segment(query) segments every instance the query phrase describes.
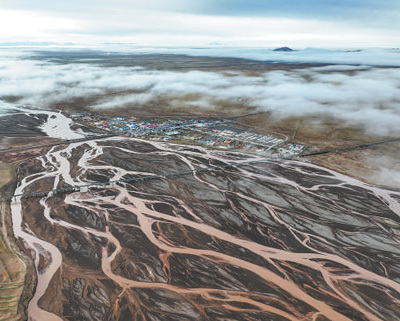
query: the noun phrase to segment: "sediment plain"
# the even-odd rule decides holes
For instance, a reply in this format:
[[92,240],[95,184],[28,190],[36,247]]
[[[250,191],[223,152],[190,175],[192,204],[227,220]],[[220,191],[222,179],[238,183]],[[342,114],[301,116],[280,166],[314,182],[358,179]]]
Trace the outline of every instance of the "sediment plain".
[[[265,320],[395,320],[400,313],[397,303],[400,298],[399,269],[400,194],[394,191],[377,188],[318,166],[297,161],[264,160],[253,164],[131,184],[121,182],[107,188],[93,188],[85,192],[20,200],[12,204],[14,234],[23,240],[27,253],[31,253],[38,272],[38,286],[27,311],[34,320]],[[225,152],[212,151],[201,148],[157,143],[134,139],[111,138],[106,140],[72,144],[66,147],[54,147],[46,155],[28,160],[17,167],[18,193],[141,176],[240,162],[255,156]]]

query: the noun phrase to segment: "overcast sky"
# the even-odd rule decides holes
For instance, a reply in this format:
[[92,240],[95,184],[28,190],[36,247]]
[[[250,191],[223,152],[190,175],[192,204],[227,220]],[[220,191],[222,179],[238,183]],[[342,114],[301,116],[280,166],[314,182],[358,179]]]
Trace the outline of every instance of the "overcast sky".
[[99,44],[105,42],[131,42],[141,45],[203,45],[213,42],[220,42],[230,45],[270,47],[285,45],[299,48],[308,47],[400,47],[400,0],[210,0],[37,0],[0,0],[0,42],[73,42],[83,44]]

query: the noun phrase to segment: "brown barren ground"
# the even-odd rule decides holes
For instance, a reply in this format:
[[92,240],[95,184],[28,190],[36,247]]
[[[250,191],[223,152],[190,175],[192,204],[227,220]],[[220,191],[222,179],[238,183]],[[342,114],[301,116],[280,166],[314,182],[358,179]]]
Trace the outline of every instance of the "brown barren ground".
[[[8,202],[0,200],[0,312],[1,320],[22,320],[26,319],[26,308],[34,286],[33,267],[28,263],[28,259],[20,254],[16,246],[12,231],[10,215],[10,210]],[[14,180],[12,168],[10,165],[0,162],[0,195],[11,193],[13,190]]]
[[[366,134],[363,128],[358,128],[354,126],[344,124],[338,120],[330,118],[314,117],[294,117],[283,119],[277,119],[268,114],[260,114],[262,115],[251,116],[240,119],[240,122],[266,129],[276,131],[287,135],[292,138],[294,143],[304,144],[309,146],[308,152],[332,149],[381,141],[394,137],[377,137]],[[373,147],[367,149],[314,156],[308,160],[315,164],[326,167],[369,183],[398,189],[400,179],[400,168],[400,164],[398,161],[398,156],[400,145],[399,143],[392,143],[392,144]]]

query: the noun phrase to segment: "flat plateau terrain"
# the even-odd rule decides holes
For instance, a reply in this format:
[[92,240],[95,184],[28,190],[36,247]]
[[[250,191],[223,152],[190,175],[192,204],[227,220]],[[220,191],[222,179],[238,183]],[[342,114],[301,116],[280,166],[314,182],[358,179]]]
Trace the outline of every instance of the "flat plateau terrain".
[[[37,147],[29,150],[0,151],[0,187],[5,195],[69,188],[70,192],[55,192],[1,203],[0,314],[13,321],[28,314],[34,320],[186,321],[186,320],[373,321],[397,320],[400,314],[400,165],[398,161],[399,142],[365,149],[298,159],[268,159],[256,154],[222,151],[186,143],[184,146],[121,136]],[[70,96],[58,92],[58,99],[39,99],[47,108],[60,109],[69,114],[94,111],[98,115],[134,117],[140,120],[189,118],[218,119],[239,116],[238,123],[285,134],[293,143],[309,146],[307,152],[328,150],[397,138],[395,135],[375,135],[367,128],[325,115],[283,115],[254,104],[248,95],[246,99],[218,91],[222,98],[213,100],[213,108],[202,106],[203,93],[153,95],[142,103],[135,101],[103,109],[93,106],[108,100],[123,101],[128,95],[146,95],[158,88],[152,79],[144,88],[84,88],[84,94]],[[125,55],[96,52],[35,52],[29,58],[56,70],[137,68],[129,71],[144,70],[144,77],[160,77],[159,72],[169,72],[180,79],[173,89],[189,85],[179,77],[193,71],[196,78],[209,71],[219,82],[235,77],[254,84],[268,72],[276,72],[284,80],[293,70],[301,74],[301,83],[309,83],[314,80],[306,74],[313,67],[329,67],[321,73],[324,77],[335,77],[329,66],[285,64],[287,65],[230,58],[207,58],[174,55]],[[16,117],[0,116],[0,148],[53,142],[62,137],[57,129],[57,115],[22,107]],[[77,139],[91,130],[75,125],[63,128]],[[15,106],[34,98],[11,95],[1,100]],[[353,75],[364,66],[341,70],[342,75]],[[79,187],[88,184],[104,183],[102,187]],[[41,127],[56,136],[47,137]]]
[[[232,58],[195,57],[182,55],[105,53],[100,51],[54,52],[35,52],[31,58],[40,62],[48,62],[61,66],[79,65],[83,68],[89,66],[97,68],[142,68],[150,73],[169,73],[182,74],[190,72],[206,72],[227,77],[251,77],[257,81],[267,73],[275,73],[290,78],[292,73],[299,74],[300,80],[306,84],[311,83],[321,76],[327,79],[343,76],[355,76],[359,71],[369,70],[364,66],[340,67],[338,72],[334,66],[318,64],[284,64]],[[147,94],[148,87],[141,89],[134,89],[104,90],[102,94],[91,94],[59,99],[51,105],[52,108],[61,109],[71,113],[86,111],[92,111],[110,116],[138,117],[144,119],[159,117],[175,117],[181,115],[189,115],[193,117],[228,117],[248,114],[264,110],[252,104],[246,99],[229,99],[225,97],[214,101],[212,108],[204,108],[191,102],[203,99],[207,93],[185,94],[168,93],[163,95],[156,95],[142,104],[135,102],[120,107],[117,102],[114,108],[91,109],[90,107],[106,99],[120,99],[132,94]],[[290,116],[272,113],[240,119],[243,123],[278,132],[290,136],[296,133],[293,142],[309,146],[314,151],[374,142],[389,139],[394,137],[377,136],[368,132],[368,128],[355,125],[324,115]],[[393,176],[387,173],[394,172],[400,173],[400,166],[397,160],[399,142],[389,146],[377,147],[369,150],[313,157],[310,161],[358,178],[369,183],[396,188],[400,185],[400,175]],[[321,68],[316,77],[315,68]],[[296,108],[296,101],[292,107]]]

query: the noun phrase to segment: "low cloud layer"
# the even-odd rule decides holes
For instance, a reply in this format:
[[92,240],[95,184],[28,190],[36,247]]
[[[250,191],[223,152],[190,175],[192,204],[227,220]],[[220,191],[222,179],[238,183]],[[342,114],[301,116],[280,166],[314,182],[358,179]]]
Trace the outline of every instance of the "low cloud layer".
[[181,47],[166,47],[160,46],[154,47],[131,45],[118,44],[114,45],[108,45],[103,47],[104,50],[109,50],[130,52],[134,51],[136,53],[181,54],[197,56],[226,57],[242,58],[263,61],[289,63],[304,63],[313,64],[317,63],[326,64],[359,65],[384,66],[393,66],[400,67],[400,48],[395,48],[386,49],[384,48],[368,48],[351,50],[343,49],[332,49],[314,48],[296,49],[290,52],[278,51],[268,48],[258,47],[219,45],[214,45],[194,47],[189,47],[185,46]]
[[391,186],[397,189],[400,185],[400,164],[398,160],[397,154],[393,153],[392,155],[378,156],[373,157],[373,156],[366,157],[366,162],[370,168],[374,169],[370,178],[371,181],[375,182],[380,185],[387,186]]
[[366,132],[381,135],[400,135],[400,69],[344,66],[312,67],[308,68],[265,72],[250,76],[240,72],[221,73],[200,71],[177,72],[148,70],[140,67],[112,67],[105,68],[91,64],[68,64],[60,65],[42,61],[34,61],[27,59],[4,57],[0,63],[0,97],[20,97],[19,103],[33,105],[39,107],[49,107],[55,103],[71,101],[76,98],[96,97],[91,107],[95,109],[104,109],[126,107],[131,108],[134,116],[135,107],[142,107],[153,101],[163,99],[169,106],[191,108],[214,109],[221,105],[241,105],[255,107],[261,110],[270,110],[278,117],[314,115],[329,115],[346,123],[364,127]]

